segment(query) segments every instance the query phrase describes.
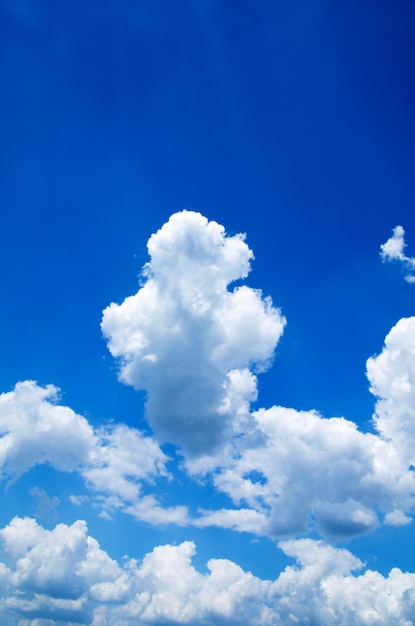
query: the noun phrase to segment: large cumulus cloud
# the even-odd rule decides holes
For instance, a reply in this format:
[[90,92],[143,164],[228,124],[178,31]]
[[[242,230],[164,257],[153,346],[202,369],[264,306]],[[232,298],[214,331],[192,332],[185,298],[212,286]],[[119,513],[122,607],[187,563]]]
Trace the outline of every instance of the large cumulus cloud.
[[[255,377],[247,371],[261,371],[268,366],[286,321],[260,291],[243,286],[228,289],[229,284],[249,275],[252,253],[241,235],[227,236],[223,227],[197,213],[184,211],[174,215],[147,243],[151,259],[144,269],[141,287],[135,295],[126,298],[120,305],[113,303],[103,312],[102,328],[112,354],[119,359],[121,381],[147,391],[147,417],[158,438],[180,445],[188,456],[197,456],[219,449],[237,427],[238,407],[244,407],[255,395]],[[234,382],[240,383],[236,392]]]

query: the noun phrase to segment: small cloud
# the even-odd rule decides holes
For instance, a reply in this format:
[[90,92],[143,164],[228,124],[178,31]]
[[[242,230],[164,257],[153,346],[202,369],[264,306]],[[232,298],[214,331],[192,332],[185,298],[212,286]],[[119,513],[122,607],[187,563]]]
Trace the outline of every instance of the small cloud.
[[80,506],[89,500],[88,496],[78,495],[71,494],[69,497],[70,502],[76,506]]
[[100,517],[107,520],[112,520],[112,518],[108,513],[107,511],[103,510],[99,513],[99,517]]
[[406,245],[404,238],[405,232],[402,226],[398,225],[393,230],[393,235],[384,244],[380,246],[381,250],[380,253],[383,261],[397,261],[401,263],[405,273],[405,280],[411,283],[415,283],[415,258],[406,256],[404,252]]
[[402,526],[410,524],[412,522],[412,518],[408,516],[401,510],[395,509],[395,510],[387,514],[385,517],[384,523],[387,525],[396,526]]

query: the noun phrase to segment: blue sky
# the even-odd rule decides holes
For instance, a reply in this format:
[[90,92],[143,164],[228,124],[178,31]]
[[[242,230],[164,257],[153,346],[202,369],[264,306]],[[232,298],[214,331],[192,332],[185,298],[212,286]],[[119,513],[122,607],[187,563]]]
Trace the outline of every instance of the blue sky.
[[0,249],[3,305],[0,310],[0,457],[3,503],[0,513],[0,617],[9,626],[177,624],[233,626],[237,624],[415,624],[415,573],[413,560],[415,355],[413,174],[415,83],[415,4],[409,1],[354,2],[145,0],[123,2],[0,0],[1,141],[0,148],[2,222]]

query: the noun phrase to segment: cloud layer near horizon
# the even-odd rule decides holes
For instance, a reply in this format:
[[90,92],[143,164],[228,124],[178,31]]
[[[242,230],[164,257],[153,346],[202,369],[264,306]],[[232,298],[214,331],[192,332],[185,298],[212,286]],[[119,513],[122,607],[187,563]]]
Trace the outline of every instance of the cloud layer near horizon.
[[339,549],[311,539],[289,540],[279,544],[284,553],[297,561],[297,565],[289,566],[273,581],[260,579],[228,560],[212,559],[207,562],[207,574],[200,574],[191,563],[196,551],[195,543],[187,541],[177,546],[167,545],[156,547],[139,562],[131,558],[121,567],[102,550],[96,540],[89,536],[85,522],[79,520],[70,526],[61,523],[51,530],[45,530],[32,519],[15,518],[0,531],[4,560],[0,567],[0,613],[10,626],[40,626],[86,624],[97,626],[123,626],[164,624],[216,626],[220,624],[267,626],[306,623],[322,626],[355,626],[359,624],[408,626],[415,615],[415,574],[407,574],[396,568],[387,577],[369,570],[357,576],[353,571],[362,569],[362,562],[345,549]]

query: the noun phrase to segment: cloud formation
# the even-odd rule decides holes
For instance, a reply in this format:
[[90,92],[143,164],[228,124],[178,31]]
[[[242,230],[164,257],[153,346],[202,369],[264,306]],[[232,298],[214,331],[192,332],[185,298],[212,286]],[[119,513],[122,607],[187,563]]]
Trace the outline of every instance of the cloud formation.
[[393,235],[385,243],[381,245],[381,251],[380,253],[383,261],[397,261],[401,263],[405,273],[405,280],[411,283],[415,283],[415,258],[406,256],[404,252],[406,245],[404,238],[405,232],[402,226],[396,226],[393,230]]
[[139,519],[162,523],[184,518],[186,512],[184,507],[172,507],[163,511],[154,496],[146,496],[140,501],[143,482],[151,484],[158,476],[168,477],[166,466],[168,459],[153,438],[123,424],[111,424],[94,430],[85,418],[77,414],[70,408],[59,404],[59,390],[52,385],[41,387],[33,381],[24,381],[17,384],[11,392],[0,394],[0,475],[3,480],[15,480],[35,465],[46,464],[59,471],[78,472],[84,479],[91,492],[100,494],[100,502],[102,507],[127,509]]
[[270,626],[293,624],[318,624],[322,626],[349,626],[393,624],[397,626],[408,626],[415,617],[415,574],[406,574],[394,568],[387,577],[369,570],[357,576],[353,572],[363,569],[363,563],[347,550],[335,548],[320,541],[305,539],[281,542],[280,548],[298,564],[289,566],[273,581],[260,579],[229,560],[213,558],[207,562],[207,574],[199,573],[191,563],[196,550],[194,542],[186,541],[177,546],[165,545],[156,547],[139,562],[129,559],[121,566],[109,557],[94,538],[89,536],[85,522],[79,520],[70,526],[61,524],[47,531],[30,518],[15,518],[0,532],[3,560],[0,564],[0,619],[9,626],[67,624],[92,624],[96,626],[146,626],[163,623],[173,626],[196,624],[215,626],[219,624]]
[[[247,275],[252,254],[241,235],[227,237],[223,227],[196,213],[185,211],[174,215],[148,242],[150,261],[145,268],[142,288],[119,305],[113,303],[104,311],[102,327],[112,354],[119,359],[121,381],[148,391],[147,416],[157,435],[182,447],[187,471],[200,479],[211,473],[215,488],[231,497],[233,507],[216,510],[201,509],[198,517],[187,521],[183,512],[177,515],[182,524],[192,523],[200,527],[211,525],[268,535],[275,538],[316,531],[325,538],[336,539],[372,532],[379,524],[400,525],[408,523],[414,505],[415,479],[410,467],[413,461],[415,413],[413,323],[401,321],[387,337],[385,351],[368,361],[368,374],[372,391],[378,399],[373,433],[361,433],[356,425],[344,418],[325,419],[316,411],[298,411],[292,408],[276,406],[251,412],[250,404],[257,396],[256,372],[268,366],[285,321],[260,292],[241,286],[229,291],[228,284]],[[384,255],[397,256],[402,247],[395,239],[404,233],[395,229],[394,239],[383,246]]]
[[[409,625],[415,621],[415,574],[393,569],[387,577],[367,569],[352,553],[325,543],[371,532],[381,524],[400,526],[410,523],[415,501],[415,317],[401,319],[388,333],[381,353],[367,360],[367,377],[376,400],[372,432],[360,432],[356,424],[342,417],[324,418],[317,412],[277,406],[252,411],[250,405],[257,397],[257,374],[269,366],[286,320],[260,292],[242,285],[229,290],[230,283],[247,275],[252,254],[241,235],[227,237],[224,228],[194,212],[176,213],[148,242],[151,261],[145,266],[142,285],[137,294],[104,310],[102,327],[112,354],[119,360],[121,380],[147,392],[147,416],[158,438],[180,446],[183,461],[173,477],[167,470],[169,460],[156,439],[122,423],[93,428],[86,419],[60,403],[57,388],[26,381],[17,384],[14,390],[0,395],[0,471],[2,480],[14,480],[37,464],[47,464],[59,471],[80,473],[107,521],[113,508],[153,525],[169,523],[202,528],[213,526],[272,537],[286,556],[295,560],[274,581],[261,579],[228,560],[211,558],[203,575],[191,564],[196,548],[192,541],[156,547],[139,562],[129,558],[121,566],[99,547],[82,520],[45,530],[33,519],[16,517],[0,531],[0,619],[11,626],[51,626],[90,624],[97,626],[123,626],[160,624],[251,625],[277,626],[284,624]],[[192,516],[184,505],[164,506],[150,490],[157,480],[172,480],[183,472],[197,481],[206,480],[229,498],[230,506],[211,510],[200,507]],[[60,503],[37,487],[32,492],[45,515]],[[402,254],[403,230],[383,246],[385,258]],[[297,539],[310,532],[325,540]],[[72,496],[71,501],[79,505],[87,496]]]
[[376,434],[360,432],[355,424],[343,418],[327,419],[312,411],[299,411],[283,407],[273,407],[267,410],[261,409],[253,414],[257,425],[256,439],[240,441],[233,457],[215,471],[213,478],[216,488],[228,494],[239,511],[203,512],[203,519],[216,525],[278,537],[286,535],[293,536],[315,530],[328,539],[340,539],[371,532],[382,522],[399,525],[409,521],[406,515],[414,507],[415,479],[407,461],[393,443]]
[[238,419],[256,395],[255,373],[265,370],[270,364],[277,342],[283,331],[285,320],[269,298],[263,298],[261,291],[239,285],[229,290],[230,284],[248,275],[253,254],[245,242],[243,235],[227,236],[223,227],[198,213],[183,211],[173,215],[165,225],[148,240],[148,249],[151,260],[144,267],[141,286],[136,294],[127,298],[120,305],[113,303],[103,311],[102,328],[112,355],[119,360],[119,378],[124,382],[147,392],[146,415],[159,440],[172,442],[181,447],[187,456],[194,457],[214,452],[222,447],[239,427]]

